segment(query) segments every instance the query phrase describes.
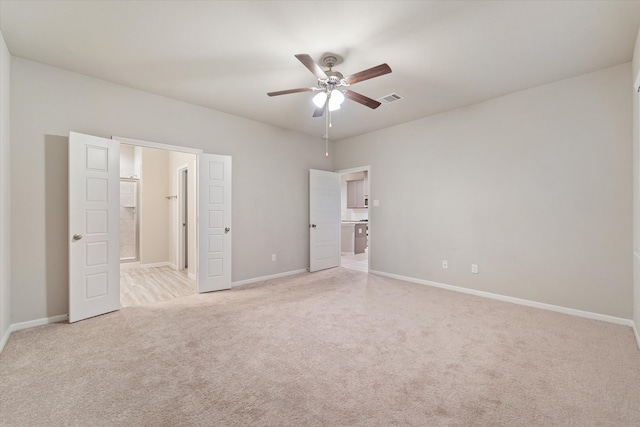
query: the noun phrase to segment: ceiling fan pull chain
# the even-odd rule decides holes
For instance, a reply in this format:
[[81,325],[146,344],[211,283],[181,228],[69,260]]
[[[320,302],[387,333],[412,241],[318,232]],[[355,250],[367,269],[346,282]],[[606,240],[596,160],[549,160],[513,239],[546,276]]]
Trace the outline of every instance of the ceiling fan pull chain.
[[325,136],[325,157],[328,157],[328,141],[329,137],[330,117],[330,112],[327,107],[328,103],[328,101],[325,105],[326,112],[325,117],[325,133],[324,138]]
[[329,139],[328,138],[329,126],[329,122],[330,118],[329,117],[330,113],[327,109],[325,112],[325,138]]

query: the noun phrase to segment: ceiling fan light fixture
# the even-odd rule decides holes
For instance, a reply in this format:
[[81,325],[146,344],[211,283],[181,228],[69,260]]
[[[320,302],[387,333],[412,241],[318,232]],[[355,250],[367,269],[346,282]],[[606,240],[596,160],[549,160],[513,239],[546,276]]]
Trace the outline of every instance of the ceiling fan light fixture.
[[327,96],[326,92],[322,91],[315,95],[312,100],[315,105],[319,108],[322,108],[325,104],[327,97]]
[[344,93],[336,88],[350,86],[356,83],[391,73],[391,68],[385,63],[353,74],[345,78],[342,73],[333,70],[332,67],[343,61],[339,55],[328,53],[323,56],[321,63],[330,70],[326,71],[307,54],[296,54],[295,56],[317,79],[317,86],[285,90],[266,93],[269,97],[302,92],[319,91],[312,99],[316,107],[312,117],[325,116],[325,132],[324,136],[326,151],[324,155],[328,156],[329,129],[331,125],[331,112],[340,109],[346,97],[369,108],[374,109],[380,106],[382,103],[350,90],[345,90]]
[[331,95],[329,98],[329,106],[328,104],[329,111],[333,111],[337,110],[341,108],[341,104],[343,103],[345,98],[343,94],[339,91],[339,90],[335,89],[331,91]]
[[343,94],[343,93],[336,89],[333,89],[331,93],[331,101],[336,102],[340,105],[344,102],[345,98]]
[[331,100],[329,101],[328,107],[329,111],[335,111],[340,109],[341,107],[342,106],[338,103]]

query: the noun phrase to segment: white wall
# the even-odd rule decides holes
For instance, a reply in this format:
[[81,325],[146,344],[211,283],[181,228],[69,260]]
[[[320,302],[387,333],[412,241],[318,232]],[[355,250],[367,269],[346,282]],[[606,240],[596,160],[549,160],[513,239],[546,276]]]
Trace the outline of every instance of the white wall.
[[141,147],[131,146],[133,145],[120,144],[120,178],[127,178],[125,179],[135,178],[139,179],[141,172]]
[[[640,347],[640,95],[636,92],[634,96],[634,111],[633,115],[634,143],[634,181],[633,197],[634,203],[633,213],[634,223],[633,240],[634,302],[634,319],[636,334],[636,338]],[[633,74],[632,74],[634,85],[633,89],[636,91],[640,88],[640,30],[639,30],[635,46],[633,61]]]
[[169,250],[170,212],[173,201],[165,198],[171,195],[169,168],[169,152],[165,150],[146,148],[142,147],[141,151],[142,165],[140,185],[140,195],[139,218],[140,240],[139,256],[141,266],[165,263],[169,263],[170,259]]
[[[69,130],[104,137],[119,136],[202,149],[206,153],[231,155],[233,159],[233,255],[232,280],[237,281],[308,268],[308,168],[331,170],[331,158],[324,158],[324,141],[263,124],[110,83],[19,58],[13,56],[11,64],[12,229],[20,230],[21,238],[12,241],[12,324],[68,313],[68,238],[67,147]],[[271,253],[277,253],[277,262],[271,262]]]
[[[370,200],[379,199],[380,207],[370,207],[370,268],[374,270],[628,319],[632,318],[632,263],[629,254],[632,244],[632,97],[628,87],[632,64],[626,64],[515,93],[479,104],[338,142],[334,149],[336,170],[370,164],[372,171]],[[479,274],[470,274],[471,263],[479,264]],[[441,261],[447,259],[448,270],[441,269]]]
[[0,33],[0,351],[2,347],[2,341],[10,326],[11,298],[11,223],[11,170],[10,135],[10,71],[11,57],[1,32]]

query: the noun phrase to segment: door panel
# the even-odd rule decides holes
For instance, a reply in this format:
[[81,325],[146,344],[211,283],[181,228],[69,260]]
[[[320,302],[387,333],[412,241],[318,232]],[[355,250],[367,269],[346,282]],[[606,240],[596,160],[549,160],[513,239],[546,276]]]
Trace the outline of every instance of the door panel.
[[71,132],[69,139],[69,321],[74,322],[120,309],[119,273],[119,142],[112,140]]
[[227,156],[207,154],[200,154],[198,162],[198,222],[198,253],[197,276],[197,288],[199,293],[229,289],[231,284],[231,157]]
[[310,272],[336,267],[340,264],[340,174],[316,170],[310,170],[309,180],[310,186]]

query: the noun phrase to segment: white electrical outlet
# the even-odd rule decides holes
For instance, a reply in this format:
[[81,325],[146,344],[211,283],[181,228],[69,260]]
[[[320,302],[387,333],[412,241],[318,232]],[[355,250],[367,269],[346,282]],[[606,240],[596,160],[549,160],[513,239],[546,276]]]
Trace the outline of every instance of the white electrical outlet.
[[443,260],[442,263],[442,268],[444,269],[448,269],[448,262],[447,260]]
[[472,264],[471,267],[471,272],[475,274],[479,273],[478,272],[478,265],[476,264]]
[[276,255],[277,254],[272,254],[271,259],[271,260],[275,262],[277,258]]

